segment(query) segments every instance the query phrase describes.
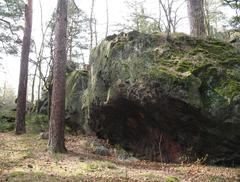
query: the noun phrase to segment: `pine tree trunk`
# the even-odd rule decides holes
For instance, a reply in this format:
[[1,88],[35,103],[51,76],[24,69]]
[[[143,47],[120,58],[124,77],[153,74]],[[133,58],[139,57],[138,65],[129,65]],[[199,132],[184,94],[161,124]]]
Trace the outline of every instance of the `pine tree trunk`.
[[47,108],[48,106],[47,111],[48,119],[50,120],[51,111],[51,107],[52,99],[51,101],[52,97],[52,86],[53,85],[49,84],[48,89],[48,104]]
[[108,35],[109,27],[109,13],[108,0],[106,0],[106,19],[107,17],[106,26],[106,30],[105,37],[109,36]]
[[16,125],[16,134],[21,134],[26,133],[25,122],[26,106],[27,90],[28,72],[28,68],[29,56],[31,40],[32,22],[32,0],[28,0],[28,5],[25,6],[25,25],[23,41],[21,57],[20,73],[19,82],[18,93],[17,106]]
[[91,9],[90,18],[89,22],[90,32],[90,50],[92,50],[93,46],[93,32],[94,34],[93,29],[93,18],[94,12],[95,0],[92,0]]
[[190,32],[192,36],[197,37],[205,37],[206,35],[206,33],[204,21],[204,1],[202,0],[188,0],[188,10],[190,25]]
[[59,152],[61,153],[66,152],[64,141],[64,131],[65,109],[65,75],[66,67],[67,53],[66,49],[67,37],[66,38],[67,32],[67,0],[58,0],[57,11],[57,20],[55,30],[55,48],[54,57],[53,80],[53,85],[52,100],[51,111],[49,131],[49,149],[53,152]]

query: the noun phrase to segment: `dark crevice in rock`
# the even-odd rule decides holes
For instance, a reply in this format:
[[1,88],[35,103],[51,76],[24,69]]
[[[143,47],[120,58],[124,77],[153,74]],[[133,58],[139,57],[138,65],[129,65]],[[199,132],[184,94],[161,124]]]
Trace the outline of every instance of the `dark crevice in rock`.
[[155,161],[172,162],[179,162],[186,159],[193,160],[206,154],[204,146],[207,147],[204,143],[204,136],[207,142],[208,139],[206,135],[206,126],[209,122],[207,118],[200,114],[201,112],[197,109],[192,107],[181,101],[168,97],[165,97],[154,104],[151,103],[143,105],[124,99],[119,99],[105,106],[92,109],[90,126],[96,133],[98,137],[109,140],[113,144],[119,144],[127,150],[134,152],[136,156],[146,159]]

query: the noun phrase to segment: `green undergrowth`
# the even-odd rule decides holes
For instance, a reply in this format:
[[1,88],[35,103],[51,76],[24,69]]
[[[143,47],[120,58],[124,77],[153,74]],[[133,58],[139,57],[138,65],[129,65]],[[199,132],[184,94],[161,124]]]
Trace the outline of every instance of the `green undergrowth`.
[[15,125],[15,111],[8,109],[10,110],[5,109],[1,109],[3,110],[0,110],[0,132],[5,132],[12,131],[14,129]]
[[180,181],[177,177],[173,176],[170,176],[166,178],[165,181],[166,182],[180,182]]
[[115,165],[114,163],[107,161],[89,161],[91,162],[86,162],[83,167],[83,169],[84,169],[89,172],[93,172],[109,169],[117,169],[116,163]]
[[48,130],[48,117],[47,115],[37,114],[29,114],[27,115],[26,116],[26,127],[28,131],[28,132],[33,133],[38,133]]

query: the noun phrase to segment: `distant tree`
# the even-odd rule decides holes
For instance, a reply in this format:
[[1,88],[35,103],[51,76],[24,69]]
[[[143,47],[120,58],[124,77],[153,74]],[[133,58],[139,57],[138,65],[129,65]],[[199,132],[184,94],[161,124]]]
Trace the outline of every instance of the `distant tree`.
[[49,130],[49,140],[48,144],[49,148],[52,152],[59,152],[61,153],[66,151],[64,140],[64,131],[65,109],[65,74],[66,70],[67,52],[67,13],[68,5],[67,0],[58,0],[56,17],[55,36],[54,64],[53,71],[53,88],[52,97],[51,112]]
[[3,107],[4,105],[4,109],[12,109],[16,107],[15,103],[15,99],[16,97],[14,89],[6,82],[8,81],[5,81],[4,86],[4,87],[0,89],[1,93],[0,91],[0,105],[1,103]]
[[206,36],[206,32],[204,20],[205,19],[204,14],[204,0],[187,0],[188,4],[188,10],[190,26],[190,32],[192,36],[197,37],[204,37]]
[[123,28],[119,31],[126,30],[130,30],[134,29],[141,32],[145,33],[160,32],[165,32],[169,35],[176,32],[177,27],[181,21],[182,20],[187,17],[185,17],[181,16],[180,12],[181,12],[183,5],[186,5],[185,0],[180,1],[176,0],[159,0],[155,1],[158,7],[158,16],[155,16],[148,12],[147,11],[146,5],[146,1],[138,1],[136,0],[132,1],[126,1],[128,8],[130,11],[130,17],[127,21],[131,23],[128,25],[122,24],[117,25]]
[[17,54],[19,49],[22,42],[20,38],[20,34],[23,28],[22,25],[23,21],[24,9],[24,1],[22,0],[1,0],[0,3],[0,29],[1,31],[0,36],[0,40],[1,44],[0,45],[0,52],[16,55]]
[[130,19],[127,21],[131,22],[129,26],[123,25],[121,26],[124,26],[124,29],[129,30],[135,29],[136,30],[143,33],[149,33],[156,32],[161,30],[158,19],[151,16],[146,13],[146,10],[144,5],[144,1],[130,1],[132,2],[127,2],[127,6],[129,7],[130,13]]
[[67,35],[68,39],[67,43],[68,61],[69,62],[79,62],[79,60],[83,60],[81,61],[84,62],[84,58],[83,51],[88,49],[89,47],[89,19],[84,11],[77,7],[73,0],[69,0],[68,11],[68,22]]
[[[36,44],[33,40],[34,46],[34,52],[36,57],[34,60],[30,60],[30,62],[35,66],[32,80],[31,97],[31,101],[32,107],[34,104],[35,95],[34,93],[35,89],[36,79],[38,76],[38,81],[37,98],[39,101],[41,94],[40,96],[41,89],[41,85],[43,81],[44,83],[44,87],[46,84],[46,79],[48,75],[48,71],[49,67],[48,60],[47,62],[48,57],[44,55],[47,44],[46,41],[47,37],[48,39],[47,35],[52,25],[54,16],[53,18],[52,16],[51,19],[44,28],[43,17],[43,13],[41,1],[39,0],[40,14],[41,35],[41,41],[40,46],[38,51]],[[43,62],[44,61],[45,61],[48,63],[43,66],[47,69],[46,73],[43,73],[43,68],[42,70]]]
[[[205,21],[205,24],[207,36],[211,37],[220,38],[219,34],[220,35],[222,34],[224,26],[222,25],[226,25],[226,21],[225,23],[226,18],[225,14],[221,11],[220,7],[222,6],[221,0],[204,0]],[[220,29],[221,27],[221,31]]]
[[[94,23],[96,27],[96,18],[95,20],[94,16],[95,0],[92,0],[91,4],[90,19],[89,17],[90,21],[89,19],[90,34],[90,51],[93,47],[94,35],[94,33],[96,37],[97,35],[96,34],[96,29],[94,32]],[[98,38],[94,38],[96,39]],[[96,42],[97,44],[97,41]]]
[[20,73],[18,91],[17,106],[16,125],[16,134],[21,134],[26,132],[25,123],[26,103],[27,90],[28,74],[28,68],[29,56],[31,40],[32,24],[32,0],[28,0],[28,4],[25,7],[25,25],[23,41],[22,48],[20,67]]
[[[163,23],[165,27],[165,32],[166,30],[168,37],[171,33],[175,33],[177,28],[177,26],[182,19],[186,17],[182,17],[178,16],[179,11],[181,10],[180,8],[184,5],[185,1],[186,0],[183,0],[180,4],[179,1],[173,0],[158,0],[160,8],[159,9],[160,12],[162,10],[166,19],[166,24],[164,21]],[[178,5],[175,3],[179,3]]]
[[223,0],[224,5],[226,5],[230,7],[235,10],[235,14],[232,18],[230,22],[231,26],[234,28],[239,29],[240,27],[240,0]]
[[109,36],[108,35],[109,29],[109,13],[108,0],[106,0],[106,21],[107,19],[106,24],[106,30],[105,37]]

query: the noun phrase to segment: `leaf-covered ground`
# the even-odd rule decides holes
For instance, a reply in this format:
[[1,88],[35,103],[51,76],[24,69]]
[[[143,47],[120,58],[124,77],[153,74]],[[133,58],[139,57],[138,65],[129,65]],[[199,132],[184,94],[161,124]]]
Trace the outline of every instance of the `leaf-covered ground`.
[[138,181],[142,182],[147,181],[156,181],[171,182],[186,181],[215,182],[240,181],[240,168],[235,168],[213,167],[194,164],[183,165],[163,164],[144,161],[128,160],[119,160],[116,156],[113,148],[111,154],[111,155],[107,157],[100,156],[94,153],[91,143],[95,139],[91,137],[75,136],[66,136],[66,146],[68,149],[68,154],[50,154],[47,150],[47,140],[40,139],[38,135],[29,134],[21,136],[16,136],[12,133],[0,133],[0,181],[34,181],[51,182],[58,181],[75,182],[84,181],[115,181]]

